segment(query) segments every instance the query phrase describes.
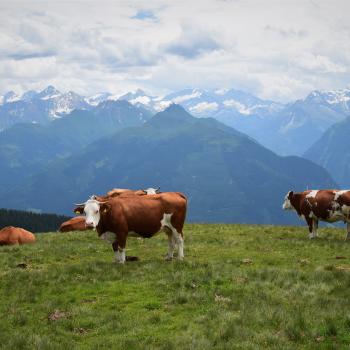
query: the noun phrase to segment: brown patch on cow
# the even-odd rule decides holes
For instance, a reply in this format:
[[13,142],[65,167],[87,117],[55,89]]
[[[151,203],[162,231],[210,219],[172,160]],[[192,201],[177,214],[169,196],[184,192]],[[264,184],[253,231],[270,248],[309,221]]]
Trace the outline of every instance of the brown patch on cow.
[[56,310],[48,316],[48,319],[51,321],[56,321],[60,319],[65,319],[69,317],[69,314],[63,311],[57,310]]

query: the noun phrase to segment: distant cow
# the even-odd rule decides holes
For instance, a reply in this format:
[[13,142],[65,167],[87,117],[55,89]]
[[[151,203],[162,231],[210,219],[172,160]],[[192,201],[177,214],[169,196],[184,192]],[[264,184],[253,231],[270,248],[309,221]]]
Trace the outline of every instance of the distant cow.
[[34,234],[22,228],[10,226],[9,226],[0,230],[0,245],[12,245],[21,244],[34,243],[36,239]]
[[83,216],[78,216],[80,217],[76,217],[72,218],[69,220],[62,223],[59,229],[60,232],[79,231],[83,231],[91,229],[92,227],[87,226],[85,221],[85,217]]
[[344,221],[347,225],[347,235],[346,239],[350,239],[350,190],[309,190],[295,194],[293,191],[288,192],[284,199],[283,209],[287,210],[290,209],[295,210],[300,217],[306,220],[309,227],[309,238],[313,238],[317,236],[318,224],[319,220],[329,222]]
[[93,198],[80,205],[75,209],[75,213],[80,214],[84,212],[86,216],[86,223],[93,226],[97,230],[99,237],[111,242],[116,257],[116,261],[120,263],[125,263],[125,248],[128,235],[134,235],[146,238],[150,238],[163,229],[168,237],[168,241],[169,247],[167,257],[169,260],[173,258],[173,253],[176,243],[178,246],[178,258],[182,260],[184,256],[183,249],[183,228],[186,214],[187,204],[187,199],[183,194],[175,192],[166,192],[161,194],[141,196],[123,196],[115,197],[103,202]]

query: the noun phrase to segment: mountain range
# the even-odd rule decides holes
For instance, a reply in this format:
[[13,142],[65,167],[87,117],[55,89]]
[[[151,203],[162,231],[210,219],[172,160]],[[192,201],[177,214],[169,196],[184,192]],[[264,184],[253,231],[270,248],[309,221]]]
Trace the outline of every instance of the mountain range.
[[[108,113],[106,109],[98,115],[92,109],[88,111],[75,111],[46,125],[21,124],[16,127],[23,128],[20,133],[13,127],[0,133],[0,157],[4,165],[12,160],[12,168],[5,170],[3,174],[13,171],[0,191],[0,207],[70,214],[74,203],[83,201],[93,194],[102,194],[114,187],[129,188],[161,187],[162,191],[182,191],[189,197],[188,221],[211,222],[282,223],[296,223],[296,217],[283,212],[281,206],[285,193],[291,189],[298,190],[315,187],[336,187],[335,183],[325,169],[308,160],[294,156],[282,157],[267,149],[250,137],[212,118],[194,118],[180,105],[172,104],[151,118],[148,110],[143,110],[144,115],[140,116],[140,107],[121,99],[101,102],[96,107],[117,106],[125,118],[113,117],[116,113]],[[36,138],[34,143],[23,144],[23,139]],[[40,143],[50,139],[50,135],[56,136],[41,148]],[[3,156],[12,150],[16,150],[15,156]]]
[[110,101],[127,101],[135,107],[147,111],[152,115],[163,110],[173,103],[182,105],[190,113],[197,118],[211,117],[250,136],[266,147],[281,155],[302,155],[317,141],[330,126],[350,116],[350,89],[345,89],[334,91],[313,91],[306,98],[286,104],[261,99],[248,93],[232,89],[217,89],[213,90],[197,89],[185,89],[162,96],[152,96],[141,90],[120,95],[104,92],[91,96],[81,96],[73,92],[62,93],[52,86],[48,87],[40,92],[28,91],[20,96],[11,91],[0,97],[0,130],[4,130],[19,122],[46,124],[53,120],[69,116],[73,110],[93,110],[103,103]]

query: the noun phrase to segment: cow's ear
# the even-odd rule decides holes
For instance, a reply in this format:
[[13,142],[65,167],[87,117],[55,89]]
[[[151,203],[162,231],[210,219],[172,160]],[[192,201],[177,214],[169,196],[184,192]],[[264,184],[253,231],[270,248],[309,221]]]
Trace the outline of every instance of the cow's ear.
[[100,205],[100,213],[102,214],[106,214],[110,211],[111,205],[108,203],[104,203]]
[[288,198],[291,198],[293,195],[294,194],[293,191],[289,191]]
[[84,209],[84,207],[80,206],[78,208],[77,206],[74,210],[74,213],[77,214],[82,214]]

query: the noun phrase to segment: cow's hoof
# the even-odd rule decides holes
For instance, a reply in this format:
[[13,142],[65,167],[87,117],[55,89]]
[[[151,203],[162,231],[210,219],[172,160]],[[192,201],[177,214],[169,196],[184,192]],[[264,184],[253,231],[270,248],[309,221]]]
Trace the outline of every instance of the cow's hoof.
[[172,261],[173,257],[166,255],[165,260],[166,261]]

